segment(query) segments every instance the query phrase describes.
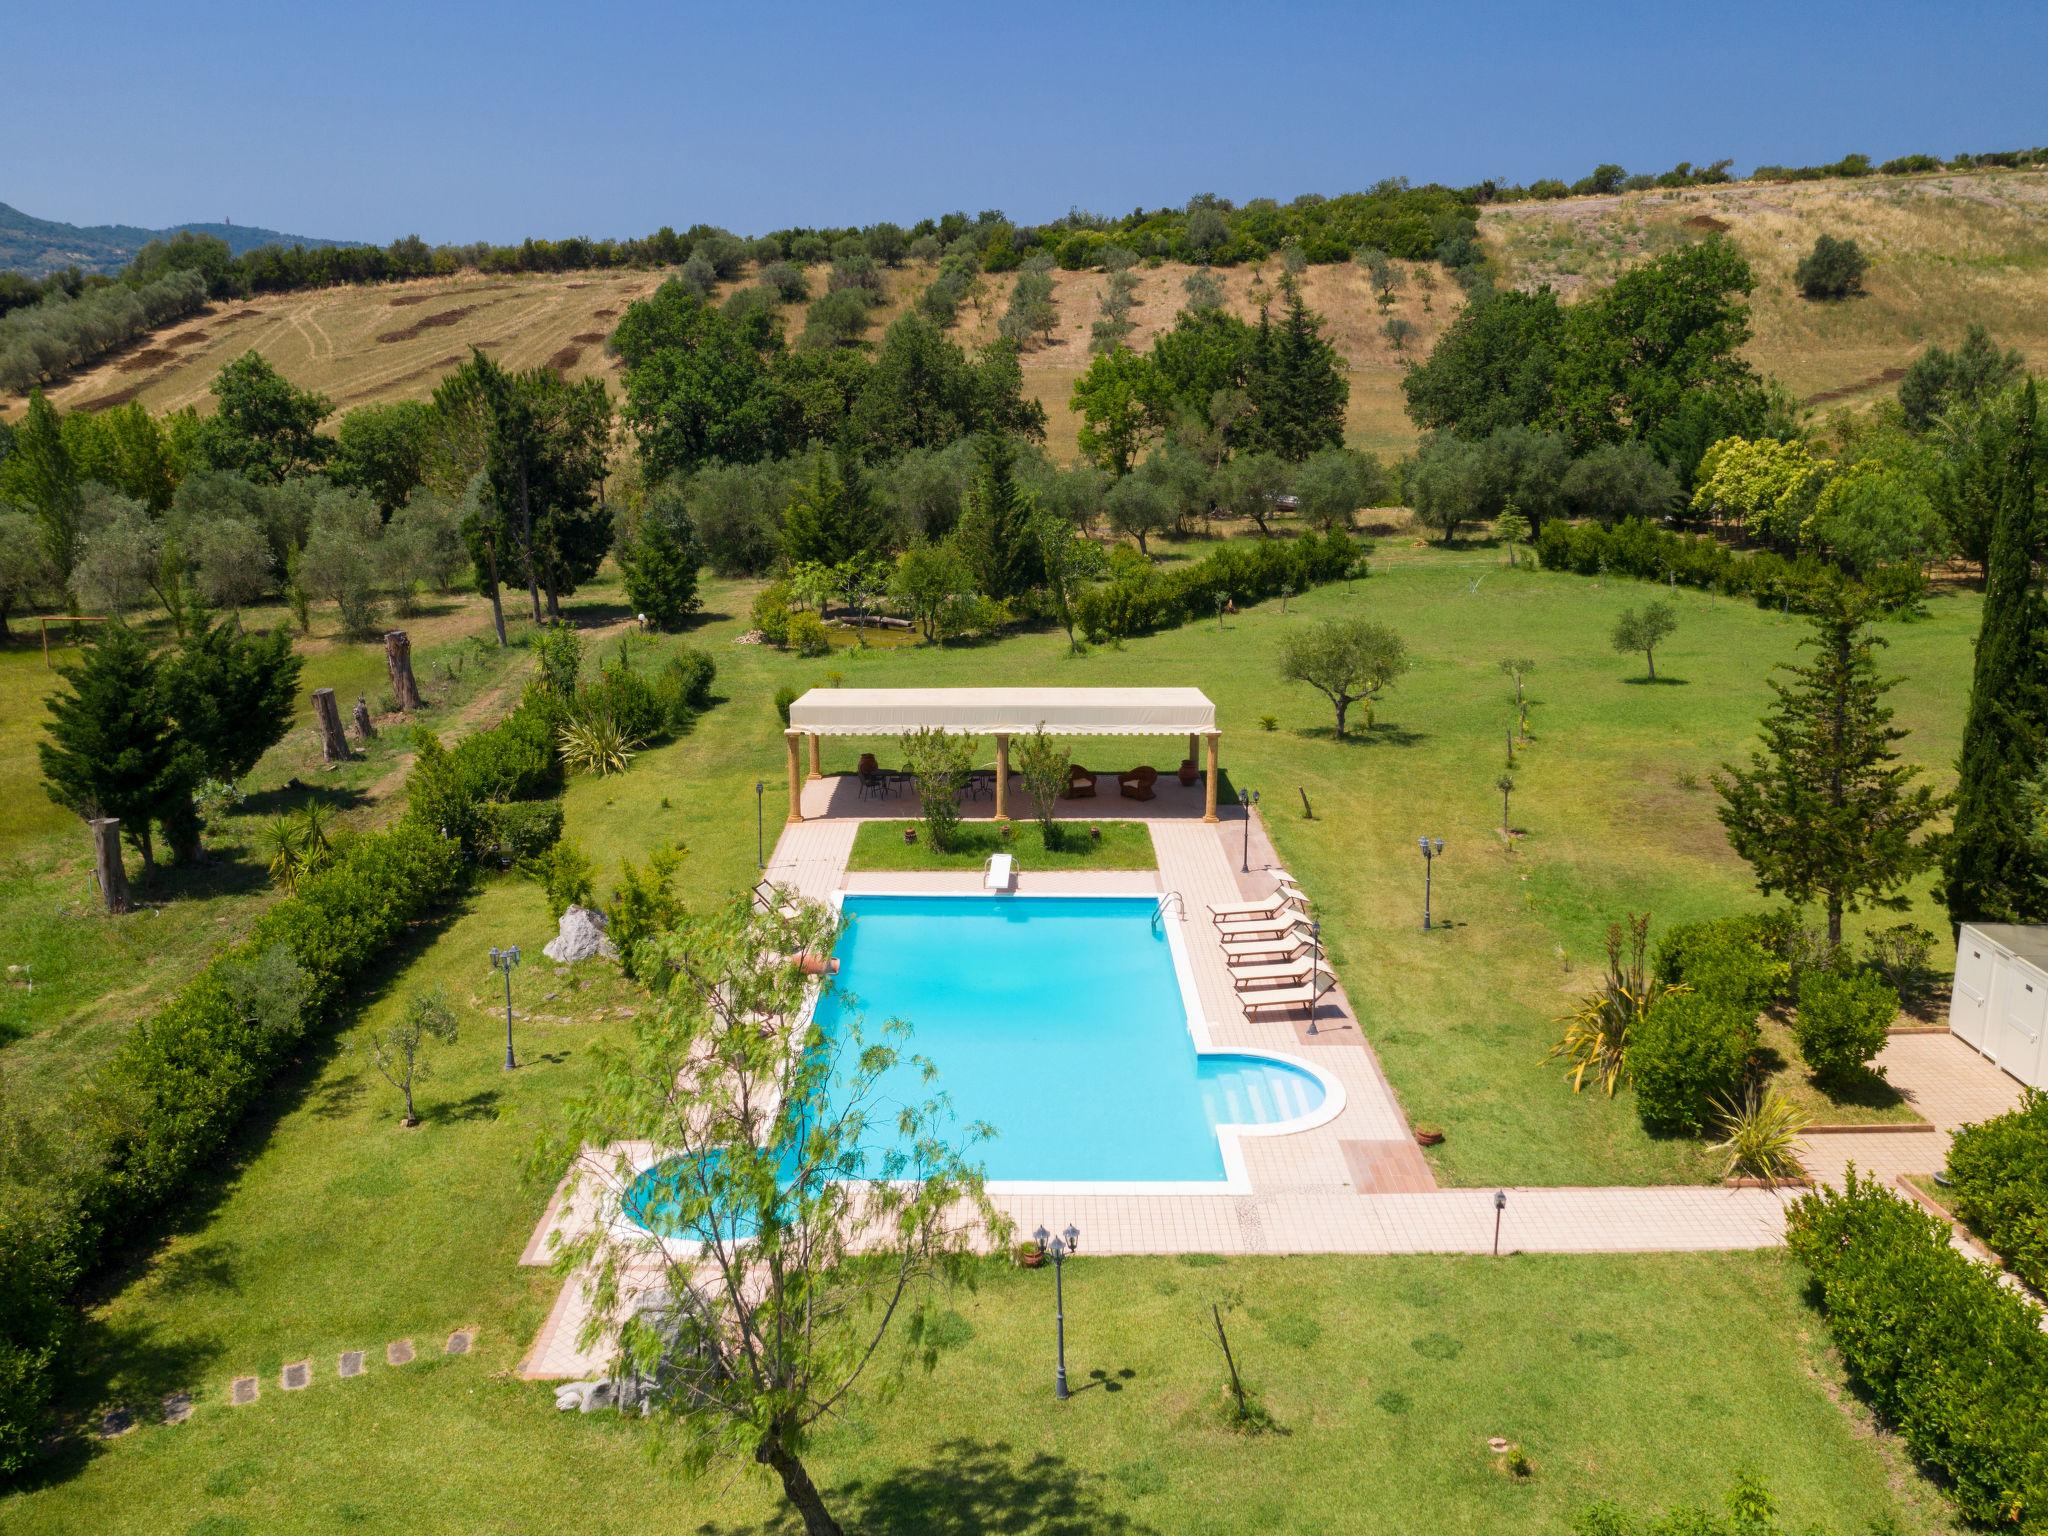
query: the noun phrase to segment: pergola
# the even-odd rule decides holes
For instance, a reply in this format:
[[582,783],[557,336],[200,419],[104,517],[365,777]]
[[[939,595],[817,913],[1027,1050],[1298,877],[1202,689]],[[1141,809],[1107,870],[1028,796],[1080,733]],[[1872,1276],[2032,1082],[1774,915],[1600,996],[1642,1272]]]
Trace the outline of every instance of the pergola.
[[1050,736],[1187,736],[1189,760],[1195,758],[1197,737],[1206,743],[1204,820],[1215,822],[1219,739],[1213,703],[1196,687],[918,688],[874,689],[813,688],[791,704],[788,724],[789,822],[802,822],[800,740],[809,738],[809,778],[821,778],[820,739],[826,736],[893,736],[927,727],[962,735],[992,735],[996,743],[995,816],[1008,816],[1009,737],[1042,729]]

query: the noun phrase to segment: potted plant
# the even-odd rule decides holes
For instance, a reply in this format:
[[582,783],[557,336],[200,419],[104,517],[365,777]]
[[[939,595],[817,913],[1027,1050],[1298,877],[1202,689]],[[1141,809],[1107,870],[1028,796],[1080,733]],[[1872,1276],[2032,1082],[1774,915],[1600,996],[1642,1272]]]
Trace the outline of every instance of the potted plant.
[[1102,837],[1102,831],[1099,825],[1091,825],[1089,834],[1092,841],[1099,843]]
[[1014,838],[1016,829],[1014,823],[1005,821],[1001,826],[1000,835],[1003,840],[1008,841]]
[[903,829],[903,840],[908,846],[917,843],[917,827],[913,824],[907,824]]
[[1440,1125],[1430,1122],[1416,1122],[1413,1127],[1413,1132],[1416,1142],[1422,1146],[1432,1146],[1441,1143],[1445,1137],[1445,1132]]
[[1035,1240],[1026,1240],[1017,1244],[1014,1251],[1016,1263],[1023,1268],[1034,1269],[1042,1266],[1046,1260],[1045,1252]]

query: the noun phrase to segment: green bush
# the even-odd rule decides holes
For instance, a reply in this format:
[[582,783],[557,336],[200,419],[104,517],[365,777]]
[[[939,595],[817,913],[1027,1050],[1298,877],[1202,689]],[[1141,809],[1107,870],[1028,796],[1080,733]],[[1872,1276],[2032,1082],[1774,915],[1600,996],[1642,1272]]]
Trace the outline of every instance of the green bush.
[[564,821],[564,812],[559,800],[506,803],[488,803],[483,808],[480,846],[504,860],[514,862],[530,860],[545,854],[560,838]]
[[[1542,568],[1586,575],[1614,574],[1674,583],[1753,600],[1759,605],[1805,607],[1810,593],[1838,578],[1833,565],[1805,550],[1790,559],[1770,551],[1738,552],[1712,537],[1683,535],[1662,528],[1644,518],[1630,518],[1611,526],[1553,518],[1544,522],[1534,548]],[[1885,608],[1906,607],[1926,591],[1925,576],[1917,565],[1881,566],[1865,574],[1864,585]]]
[[1700,1134],[1717,1124],[1717,1102],[1737,1098],[1758,1040],[1756,1008],[1743,1001],[1696,992],[1682,992],[1661,997],[1631,1033],[1627,1058],[1641,1121],[1647,1129],[1661,1133]]
[[1900,1432],[1918,1459],[1940,1476],[1961,1513],[1972,1521],[2022,1532],[2048,1529],[2048,1342],[2032,1304],[2005,1288],[1993,1272],[1952,1248],[1948,1225],[1850,1171],[1842,1192],[1818,1191],[1799,1200],[1790,1212],[1787,1245],[1807,1271],[1843,1360],[1879,1413]]
[[668,736],[668,711],[654,682],[627,664],[606,668],[597,684],[582,691],[578,697],[577,712],[585,717],[606,716],[616,723],[627,739],[641,743],[658,741]]
[[771,584],[756,595],[751,610],[752,623],[766,642],[781,648],[788,643],[793,598],[789,584],[783,580]]
[[1947,1168],[1953,1187],[1954,1212],[2009,1262],[2015,1274],[2039,1291],[2048,1290],[2048,1094],[2029,1090],[2019,1109],[1957,1131],[1950,1148]]
[[1653,964],[1654,976],[1668,985],[1682,985],[1707,996],[1746,1007],[1753,1016],[1787,994],[1791,966],[1783,956],[1783,928],[1797,923],[1788,911],[1782,914],[1748,915],[1676,925],[1665,933],[1656,947]]
[[1815,970],[1802,977],[1798,988],[1798,1008],[1792,1031],[1808,1067],[1817,1080],[1839,1080],[1854,1075],[1881,1051],[1900,1006],[1898,994],[1876,974],[1866,971],[1843,972]]
[[700,712],[710,707],[716,674],[716,663],[709,654],[697,648],[684,646],[667,663],[658,678],[658,686],[693,711]]
[[1113,562],[1113,580],[1084,592],[1074,605],[1078,624],[1091,643],[1103,643],[1175,627],[1193,620],[1213,618],[1226,601],[1240,606],[1363,574],[1365,548],[1339,529],[1322,534],[1310,533],[1295,539],[1227,542],[1201,560],[1163,572],[1148,563]]
[[786,731],[789,725],[791,705],[808,690],[791,685],[784,685],[777,688],[774,697],[775,708],[783,727]]
[[595,865],[577,844],[562,839],[523,865],[524,872],[544,887],[552,920],[558,921],[570,906],[595,907]]
[[825,625],[817,614],[805,610],[791,614],[787,626],[787,644],[801,656],[811,658],[827,655],[831,649],[830,637]]

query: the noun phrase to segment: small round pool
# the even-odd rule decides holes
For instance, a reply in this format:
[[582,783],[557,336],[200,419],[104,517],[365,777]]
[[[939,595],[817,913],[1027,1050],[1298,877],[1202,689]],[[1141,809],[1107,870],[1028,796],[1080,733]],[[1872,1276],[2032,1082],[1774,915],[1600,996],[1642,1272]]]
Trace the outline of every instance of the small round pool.
[[1315,1073],[1294,1064],[1263,1056],[1233,1053],[1201,1053],[1197,1059],[1197,1078],[1204,1111],[1212,1125],[1270,1125],[1299,1119],[1320,1109],[1326,1098],[1326,1085]]

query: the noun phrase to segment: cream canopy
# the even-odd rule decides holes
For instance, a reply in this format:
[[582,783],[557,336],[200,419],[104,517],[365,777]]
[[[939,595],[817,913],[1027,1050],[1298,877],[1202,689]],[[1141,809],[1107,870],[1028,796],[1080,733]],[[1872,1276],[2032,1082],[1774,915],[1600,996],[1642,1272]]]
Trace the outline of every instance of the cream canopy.
[[812,689],[791,704],[788,718],[789,822],[803,821],[800,743],[809,741],[809,779],[822,778],[819,745],[821,736],[891,736],[926,727],[957,734],[994,736],[996,748],[995,816],[1008,816],[1008,738],[1042,728],[1052,736],[1187,736],[1189,758],[1194,758],[1198,737],[1206,743],[1204,820],[1215,822],[1219,737],[1214,704],[1198,689],[1190,687],[1142,688],[990,688]]
[[1216,731],[1214,704],[1198,689],[1189,687],[1143,688],[1052,688],[863,689],[813,688],[790,705],[789,730],[819,736],[892,735],[926,726],[967,734],[1024,734],[1041,727],[1054,736],[1116,736],[1206,734]]

